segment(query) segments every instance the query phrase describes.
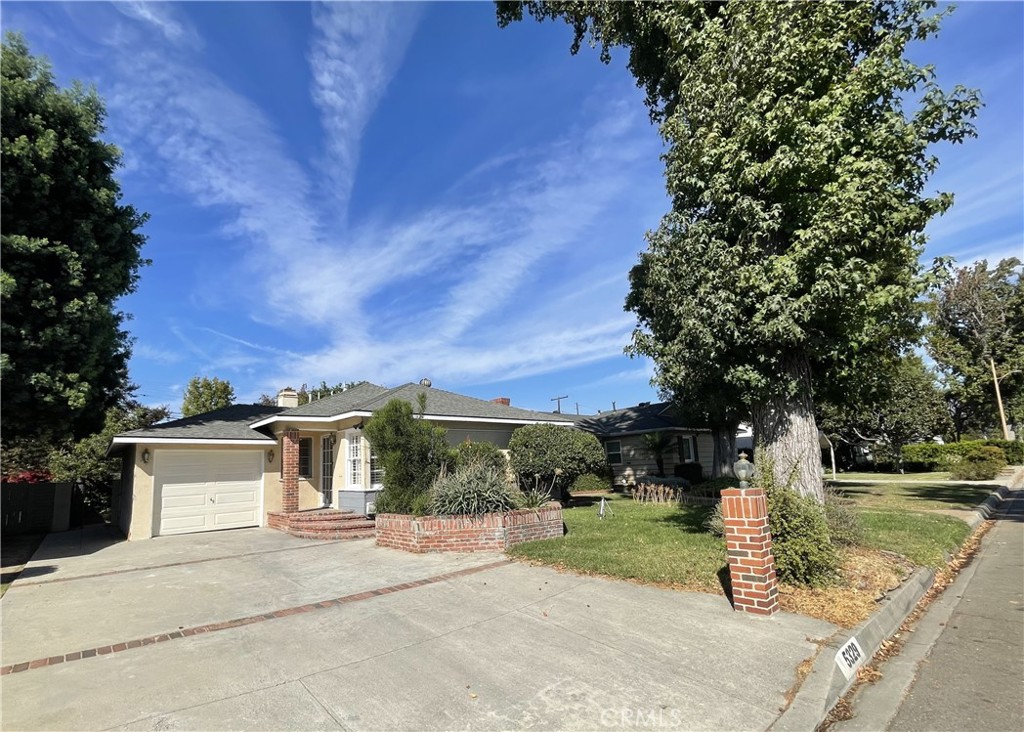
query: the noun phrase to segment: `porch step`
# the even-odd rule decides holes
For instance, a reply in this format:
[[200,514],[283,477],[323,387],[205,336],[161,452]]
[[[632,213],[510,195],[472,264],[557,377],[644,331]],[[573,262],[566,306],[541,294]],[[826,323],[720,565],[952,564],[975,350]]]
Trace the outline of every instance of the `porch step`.
[[306,511],[286,513],[277,511],[268,515],[268,526],[299,538],[329,540],[372,537],[375,533],[375,522],[363,515],[352,512],[333,509],[317,509]]
[[288,514],[289,523],[293,524],[320,523],[329,521],[335,522],[366,519],[363,515],[354,513],[353,511],[344,511],[333,509],[316,509],[318,510],[304,511]]

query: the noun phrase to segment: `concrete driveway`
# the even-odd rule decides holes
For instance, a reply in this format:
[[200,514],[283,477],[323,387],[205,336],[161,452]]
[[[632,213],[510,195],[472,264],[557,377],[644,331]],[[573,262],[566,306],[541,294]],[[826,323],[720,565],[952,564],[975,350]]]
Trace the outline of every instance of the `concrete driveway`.
[[51,535],[2,601],[2,729],[267,729],[419,730],[424,729],[767,729],[779,715],[797,668],[835,628],[822,622],[784,613],[768,620],[735,614],[723,597],[666,590],[580,576],[505,561],[501,555],[411,555],[374,546],[372,540],[324,543],[296,539],[264,528],[116,543],[96,530]]

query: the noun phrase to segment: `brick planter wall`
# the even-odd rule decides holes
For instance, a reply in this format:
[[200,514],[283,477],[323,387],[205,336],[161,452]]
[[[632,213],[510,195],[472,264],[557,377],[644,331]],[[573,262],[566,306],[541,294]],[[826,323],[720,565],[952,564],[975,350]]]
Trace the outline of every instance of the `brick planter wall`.
[[513,545],[529,541],[561,537],[563,533],[562,508],[556,504],[539,509],[524,509],[502,514],[487,514],[480,516],[437,517],[433,516],[420,517],[398,514],[377,514],[376,519],[376,545],[417,553],[445,552],[503,551]]

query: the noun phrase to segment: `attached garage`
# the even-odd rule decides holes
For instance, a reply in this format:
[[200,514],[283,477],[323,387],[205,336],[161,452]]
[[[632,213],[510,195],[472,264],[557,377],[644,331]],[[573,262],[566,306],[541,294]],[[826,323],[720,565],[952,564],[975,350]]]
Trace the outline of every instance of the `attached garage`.
[[262,488],[262,463],[264,454],[263,450],[197,450],[157,449],[153,451],[155,527],[154,534],[165,535],[191,533],[256,526],[260,525]]

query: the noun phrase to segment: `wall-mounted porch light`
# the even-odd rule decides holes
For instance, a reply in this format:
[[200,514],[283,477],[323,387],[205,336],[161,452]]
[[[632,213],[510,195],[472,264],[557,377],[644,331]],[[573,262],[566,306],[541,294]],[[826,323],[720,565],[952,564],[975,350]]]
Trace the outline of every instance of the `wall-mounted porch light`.
[[148,463],[150,459],[150,452],[148,448],[143,450],[142,455],[142,459],[143,463],[149,464]]

